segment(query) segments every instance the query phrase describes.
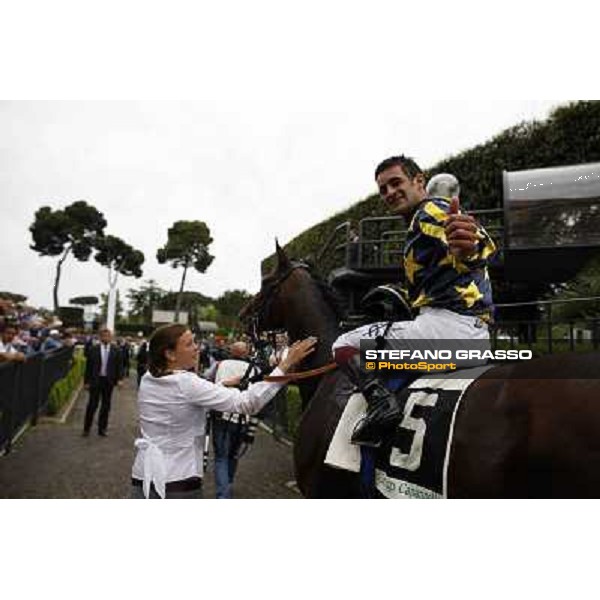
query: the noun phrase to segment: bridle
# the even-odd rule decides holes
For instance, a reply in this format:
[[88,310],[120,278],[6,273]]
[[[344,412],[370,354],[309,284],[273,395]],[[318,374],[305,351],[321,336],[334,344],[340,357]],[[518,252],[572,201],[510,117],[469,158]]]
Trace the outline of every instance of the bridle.
[[276,280],[268,284],[266,289],[261,291],[257,294],[256,301],[251,303],[251,310],[245,320],[249,321],[250,331],[249,329],[250,336],[254,344],[258,341],[262,332],[260,325],[262,321],[267,314],[277,296],[277,292],[282,285],[291,275],[295,270],[301,268],[309,271],[309,265],[302,261],[293,261],[285,271],[278,276]]
[[[261,290],[257,296],[257,302],[251,304],[251,310],[248,315],[248,319],[250,326],[250,336],[255,347],[260,337],[261,332],[260,325],[262,320],[268,313],[280,287],[291,275],[295,270],[301,268],[310,271],[309,265],[302,261],[293,261],[287,269],[277,277],[273,283],[269,283],[264,292]],[[334,361],[321,367],[305,371],[276,376],[266,376],[263,381],[286,383],[305,379],[323,374],[333,370],[338,366]]]

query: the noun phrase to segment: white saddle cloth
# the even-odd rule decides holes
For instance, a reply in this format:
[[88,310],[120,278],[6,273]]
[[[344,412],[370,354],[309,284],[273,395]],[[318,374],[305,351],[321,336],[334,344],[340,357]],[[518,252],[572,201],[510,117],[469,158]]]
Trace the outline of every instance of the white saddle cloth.
[[325,464],[337,468],[359,473],[361,460],[360,453],[360,447],[350,442],[351,435],[354,430],[356,423],[365,415],[367,408],[367,404],[364,397],[361,393],[356,392],[350,396],[336,429],[328,450],[325,460]]

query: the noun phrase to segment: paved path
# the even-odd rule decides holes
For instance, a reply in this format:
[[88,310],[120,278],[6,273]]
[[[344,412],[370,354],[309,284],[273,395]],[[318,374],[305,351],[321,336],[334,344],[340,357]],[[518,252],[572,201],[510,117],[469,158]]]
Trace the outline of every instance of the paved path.
[[[94,428],[88,438],[80,437],[87,398],[87,392],[81,392],[65,424],[41,423],[30,429],[14,444],[11,453],[0,458],[0,498],[128,498],[130,471],[134,455],[133,442],[137,434],[137,419],[135,401],[135,381],[133,377],[114,391],[109,426],[109,438],[96,436]],[[276,441],[265,430],[259,430],[254,445],[240,462],[234,488],[236,498],[301,498],[299,494],[289,487],[289,483],[293,478],[291,448]],[[205,477],[205,497],[214,498],[213,472],[211,463]]]

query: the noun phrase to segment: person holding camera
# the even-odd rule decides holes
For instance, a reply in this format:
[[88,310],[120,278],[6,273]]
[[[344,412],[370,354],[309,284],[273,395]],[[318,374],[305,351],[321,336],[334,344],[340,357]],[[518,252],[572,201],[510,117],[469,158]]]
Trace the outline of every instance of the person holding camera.
[[[233,483],[242,449],[249,441],[248,433],[253,417],[239,413],[211,411],[211,431],[214,454],[214,473],[217,499],[229,499],[233,497]],[[215,382],[220,383],[230,381],[237,376],[241,376],[241,383],[235,386],[239,389],[244,389],[249,379],[257,374],[257,369],[249,360],[249,345],[241,340],[232,344],[229,348],[230,358],[220,362],[217,367],[215,375]]]

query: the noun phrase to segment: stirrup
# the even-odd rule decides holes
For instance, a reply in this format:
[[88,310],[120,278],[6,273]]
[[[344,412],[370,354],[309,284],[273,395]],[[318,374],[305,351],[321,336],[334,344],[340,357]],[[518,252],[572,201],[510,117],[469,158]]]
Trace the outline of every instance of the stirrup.
[[380,398],[378,407],[373,405],[368,408],[365,416],[357,422],[350,439],[351,443],[373,447],[379,447],[384,436],[392,431],[401,420],[403,415],[399,407],[395,402],[395,398],[385,399]]
[[[357,422],[351,435],[350,441],[352,444],[366,447],[377,448],[382,444],[382,440],[380,435],[373,431],[369,432],[368,429],[369,423],[366,416]],[[365,429],[367,430],[365,435]]]

